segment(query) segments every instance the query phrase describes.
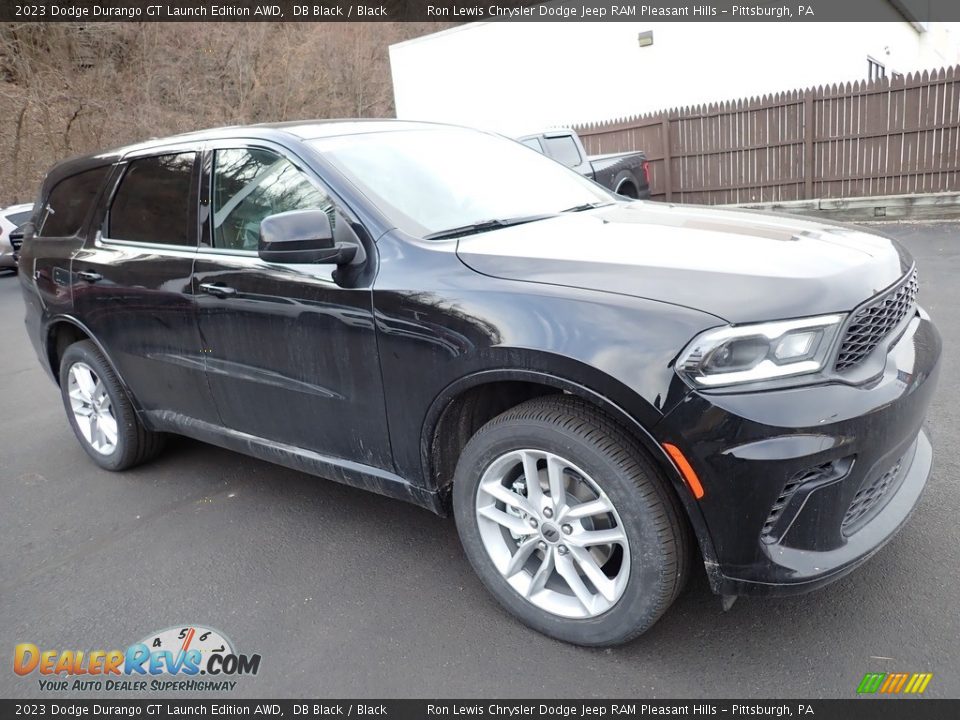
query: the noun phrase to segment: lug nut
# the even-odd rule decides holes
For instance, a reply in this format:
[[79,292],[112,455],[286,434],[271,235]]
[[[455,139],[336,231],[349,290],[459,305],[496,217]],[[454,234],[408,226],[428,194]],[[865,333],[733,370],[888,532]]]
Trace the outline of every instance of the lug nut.
[[568,549],[565,545],[562,545],[558,546],[558,553],[561,555],[565,555],[568,553]]
[[546,543],[542,541],[541,541],[537,543],[537,548],[542,551],[546,551],[547,547]]
[[543,509],[543,515],[548,518],[552,518],[553,516],[553,512],[551,508],[548,507]]
[[562,527],[562,532],[567,535],[571,534],[573,529],[571,525],[569,524],[564,524]]
[[535,528],[534,529],[538,527],[538,523],[536,519],[534,518],[530,518],[529,520],[529,524],[531,528]]

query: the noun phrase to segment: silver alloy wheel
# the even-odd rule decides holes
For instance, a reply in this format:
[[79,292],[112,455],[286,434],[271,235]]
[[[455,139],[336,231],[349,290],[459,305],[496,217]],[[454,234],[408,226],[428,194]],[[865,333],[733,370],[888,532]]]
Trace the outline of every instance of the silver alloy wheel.
[[555,454],[539,450],[523,449],[502,455],[491,463],[481,478],[476,497],[476,514],[481,539],[492,562],[517,593],[535,606],[552,614],[568,618],[593,618],[611,609],[623,594],[629,577],[630,551],[623,524],[613,504],[600,487],[576,465]]
[[104,455],[111,455],[116,448],[118,436],[118,427],[109,396],[104,385],[90,366],[82,362],[77,362],[70,366],[68,373],[68,393],[76,424],[87,443],[97,452]]

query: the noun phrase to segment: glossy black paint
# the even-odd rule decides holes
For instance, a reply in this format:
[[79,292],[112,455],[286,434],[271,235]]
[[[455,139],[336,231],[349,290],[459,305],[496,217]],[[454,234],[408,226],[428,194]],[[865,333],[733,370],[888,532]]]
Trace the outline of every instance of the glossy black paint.
[[[850,570],[888,540],[912,508],[929,473],[931,451],[919,429],[937,378],[940,340],[929,318],[919,310],[902,337],[878,356],[880,375],[861,379],[824,378],[809,387],[743,392],[693,392],[672,369],[677,355],[698,332],[731,323],[847,312],[899,279],[913,262],[895,242],[863,231],[779,216],[631,202],[457,239],[430,242],[403,234],[305,140],[326,135],[389,131],[406,123],[332,122],[221,129],[147,144],[56,165],[43,184],[42,197],[61,179],[99,164],[114,168],[82,232],[74,238],[37,238],[29,228],[20,260],[29,334],[45,366],[52,372],[65,342],[87,335],[98,344],[133,397],[140,417],[150,429],[181,433],[268,460],[413,502],[445,514],[455,453],[478,423],[532,395],[563,391],[588,399],[629,429],[671,483],[694,528],[714,590],[723,594],[805,590]],[[349,264],[279,264],[252,253],[210,248],[209,175],[213,148],[261,146],[280,152],[314,178],[336,202],[334,241],[356,249]],[[192,149],[197,152],[194,236],[190,247],[122,242],[104,236],[104,216],[124,165],[132,157]],[[765,517],[790,476],[814,465],[855,457],[837,481],[804,490],[805,503],[789,509],[791,525],[774,543],[760,538]],[[848,538],[839,533],[840,522],[860,481],[907,457],[892,500],[862,531]],[[700,476],[707,493],[698,503],[660,445],[666,441],[683,449]]]

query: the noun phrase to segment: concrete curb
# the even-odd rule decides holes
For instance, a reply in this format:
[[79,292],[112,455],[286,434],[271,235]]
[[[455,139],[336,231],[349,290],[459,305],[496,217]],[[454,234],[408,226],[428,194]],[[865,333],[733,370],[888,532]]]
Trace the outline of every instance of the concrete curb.
[[960,192],[937,193],[829,199],[818,199],[765,203],[752,203],[727,206],[813,216],[828,219],[847,221],[934,220],[960,219]]

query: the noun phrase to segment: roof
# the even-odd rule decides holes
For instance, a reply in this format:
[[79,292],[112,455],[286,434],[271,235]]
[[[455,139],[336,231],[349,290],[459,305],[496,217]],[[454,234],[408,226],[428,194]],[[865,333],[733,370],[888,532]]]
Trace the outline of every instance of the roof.
[[527,132],[517,133],[511,133],[511,136],[517,139],[524,139],[541,136],[550,137],[562,135],[570,135],[575,134],[574,129],[567,127],[550,127],[531,130]]
[[[365,133],[407,130],[446,125],[441,123],[410,121],[391,119],[336,119],[332,120],[320,120],[290,121],[278,123],[269,123],[247,126],[246,129],[272,129],[286,132],[303,140]],[[230,130],[236,131],[236,127]]]
[[44,185],[50,187],[66,177],[97,167],[113,163],[132,153],[183,143],[199,142],[224,138],[236,138],[274,140],[291,139],[306,140],[355,134],[407,130],[440,126],[451,127],[440,123],[415,122],[387,119],[333,119],[329,120],[301,120],[250,125],[225,126],[149,140],[96,153],[71,157],[56,164],[49,172]]

